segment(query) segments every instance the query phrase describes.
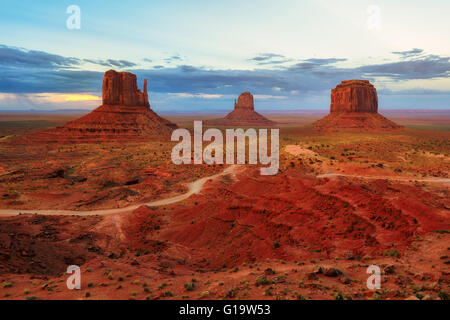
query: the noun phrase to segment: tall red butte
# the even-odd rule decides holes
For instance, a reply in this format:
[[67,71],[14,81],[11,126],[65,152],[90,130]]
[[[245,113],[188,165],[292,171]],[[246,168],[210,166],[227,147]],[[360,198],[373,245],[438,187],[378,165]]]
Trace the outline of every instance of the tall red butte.
[[118,140],[125,141],[158,140],[164,139],[170,140],[171,132],[177,126],[156,114],[150,107],[147,90],[147,80],[144,80],[143,93],[138,89],[136,75],[128,72],[118,72],[110,70],[104,74],[102,91],[103,99],[103,104],[88,114],[78,119],[69,122],[63,126],[31,134],[26,138],[38,142],[56,142],[60,143],[85,142],[102,142]]
[[402,127],[389,120],[378,113],[378,100],[376,88],[367,80],[344,80],[336,88],[331,90],[331,102],[329,115],[314,123],[314,127],[322,131],[352,130],[361,131],[373,131],[380,130],[387,131],[400,129]]
[[230,126],[272,126],[276,123],[270,120],[269,120],[255,111],[254,106],[253,95],[249,92],[243,92],[238,98],[237,103],[235,99],[234,110],[228,114],[225,118],[209,120],[204,122],[207,125]]

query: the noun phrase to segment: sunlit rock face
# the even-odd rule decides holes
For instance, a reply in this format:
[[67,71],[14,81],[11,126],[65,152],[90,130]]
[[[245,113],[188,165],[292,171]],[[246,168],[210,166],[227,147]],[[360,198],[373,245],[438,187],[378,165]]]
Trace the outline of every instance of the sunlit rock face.
[[234,108],[237,109],[241,109],[254,110],[254,106],[253,95],[249,92],[243,92],[238,98],[237,103],[235,99],[235,103]]
[[149,106],[147,90],[147,80],[144,80],[144,88],[142,93],[137,87],[137,80],[136,75],[128,72],[117,72],[113,70],[110,70],[105,73],[103,80],[103,85],[102,89],[103,95],[103,105],[112,105],[135,106]]
[[367,80],[343,80],[336,88],[331,91],[331,100],[330,111],[331,113],[338,112],[353,112],[374,113],[378,113],[378,100],[376,88]]

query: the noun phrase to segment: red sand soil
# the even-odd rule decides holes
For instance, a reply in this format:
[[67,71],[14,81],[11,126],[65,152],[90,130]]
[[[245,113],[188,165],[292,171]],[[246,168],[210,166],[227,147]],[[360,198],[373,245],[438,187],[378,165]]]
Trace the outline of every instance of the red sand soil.
[[[201,192],[181,202],[152,208],[142,206],[131,212],[101,216],[58,216],[24,215],[0,218],[0,297],[5,299],[333,299],[443,299],[449,296],[450,210],[449,183],[449,133],[406,130],[392,133],[353,133],[319,134],[310,128],[292,128],[281,129],[280,173],[275,176],[261,176],[257,167],[243,166],[231,174],[206,182]],[[147,143],[70,145],[41,148],[0,143],[3,172],[0,177],[1,208],[54,208],[78,210],[124,206],[148,199],[159,199],[186,192],[184,183],[222,171],[220,166],[187,166],[180,168],[170,164],[170,143]],[[65,268],[71,264],[80,265],[82,272],[82,290],[67,290]],[[370,290],[366,287],[367,265],[379,265],[383,272],[381,290]]]
[[[445,199],[437,195],[425,194],[415,187],[381,181],[375,181],[363,184],[346,181],[323,179],[317,180],[296,169],[287,169],[278,177],[260,177],[258,169],[241,169],[236,177],[226,176],[219,180],[208,182],[203,192],[182,203],[162,208],[141,207],[132,213],[99,217],[52,217],[27,215],[3,219],[0,235],[4,238],[2,250],[2,294],[8,294],[7,298],[34,297],[48,299],[72,298],[95,299],[149,299],[192,298],[196,299],[241,298],[333,299],[338,298],[365,299],[369,298],[402,299],[417,295],[433,299],[443,297],[448,290],[449,272],[447,262],[449,235],[440,231],[450,228],[444,207]],[[83,290],[70,291],[65,288],[64,263],[82,264]],[[365,286],[366,266],[377,263],[384,271],[382,290],[370,291]],[[418,204],[414,194],[427,197],[427,202]],[[192,292],[183,286],[187,283],[195,283]],[[38,267],[29,270],[30,261]]]

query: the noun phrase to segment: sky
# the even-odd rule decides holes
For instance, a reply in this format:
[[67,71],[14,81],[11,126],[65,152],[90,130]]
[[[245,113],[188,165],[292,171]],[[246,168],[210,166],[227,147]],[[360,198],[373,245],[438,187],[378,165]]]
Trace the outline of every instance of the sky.
[[[101,104],[101,86],[104,72],[110,69],[133,72],[138,75],[138,86],[142,87],[143,78],[148,79],[151,107],[158,112],[190,112],[229,111],[238,95],[246,90],[254,93],[256,110],[272,110],[329,109],[331,89],[345,79],[368,79],[377,87],[380,109],[450,109],[450,0],[409,1],[355,0],[340,1],[314,0],[182,1],[80,1],[21,0],[0,2],[0,110],[25,110],[92,109]],[[72,4],[79,8],[79,28],[74,28],[74,11],[67,11]]]

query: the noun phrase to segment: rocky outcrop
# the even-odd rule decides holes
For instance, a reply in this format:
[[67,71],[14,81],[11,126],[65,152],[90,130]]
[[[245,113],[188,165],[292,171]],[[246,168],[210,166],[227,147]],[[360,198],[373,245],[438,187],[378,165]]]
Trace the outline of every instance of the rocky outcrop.
[[314,123],[314,127],[321,131],[336,131],[343,130],[366,131],[375,131],[379,130],[386,131],[398,130],[402,127],[387,119],[378,113],[378,100],[376,88],[367,80],[344,80],[336,88],[331,90],[331,95],[330,114],[324,118],[319,120]]
[[336,88],[331,90],[331,102],[330,111],[331,113],[338,112],[357,112],[378,113],[378,101],[376,88],[367,80],[343,80]]
[[249,92],[243,92],[238,98],[234,105],[234,110],[228,114],[225,118],[209,120],[204,122],[205,125],[214,126],[239,126],[250,127],[254,126],[259,127],[266,127],[275,125],[275,122],[269,120],[254,110],[254,104],[253,95]]
[[237,103],[235,99],[234,107],[236,111],[236,109],[250,110],[254,110],[254,106],[253,95],[252,96],[250,92],[243,92],[238,98]]
[[137,87],[137,80],[136,75],[128,72],[121,72],[119,73],[113,70],[110,70],[105,73],[103,80],[103,85],[102,89],[103,95],[103,105],[139,106],[149,106],[147,90],[147,80],[144,80],[144,92],[141,92]]
[[103,142],[119,140],[124,141],[158,140],[165,139],[169,142],[172,130],[177,126],[156,114],[150,107],[147,90],[147,83],[145,79],[143,92],[138,89],[136,75],[126,72],[118,72],[111,70],[106,72],[103,81],[103,105],[84,116],[68,123],[61,127],[47,130],[29,135],[25,138],[34,142],[79,143]]

